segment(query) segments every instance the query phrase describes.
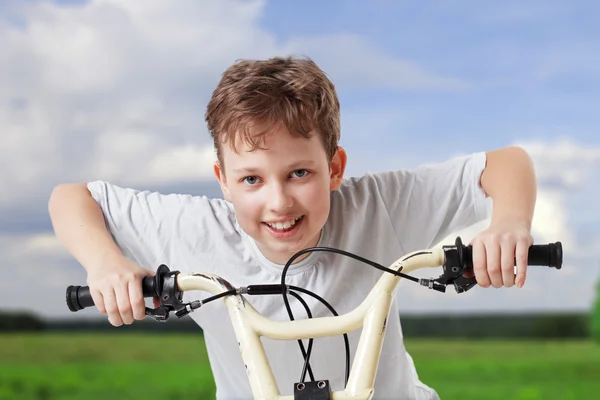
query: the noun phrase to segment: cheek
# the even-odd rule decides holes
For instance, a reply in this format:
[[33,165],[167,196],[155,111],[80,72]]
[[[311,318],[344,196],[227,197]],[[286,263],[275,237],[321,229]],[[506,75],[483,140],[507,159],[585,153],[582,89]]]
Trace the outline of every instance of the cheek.
[[304,198],[305,206],[314,213],[321,214],[328,214],[329,208],[330,194],[329,187],[327,182],[319,182],[319,184],[312,185],[307,190]]
[[261,219],[261,198],[259,193],[253,193],[245,191],[239,191],[234,194],[232,192],[232,197],[237,219],[246,223]]

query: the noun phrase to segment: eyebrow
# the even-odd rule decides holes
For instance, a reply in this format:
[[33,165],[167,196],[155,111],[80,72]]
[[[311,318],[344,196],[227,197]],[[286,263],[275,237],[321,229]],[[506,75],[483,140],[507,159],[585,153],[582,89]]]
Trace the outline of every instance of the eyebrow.
[[[312,160],[300,160],[288,165],[286,168],[290,170],[293,170],[304,167],[309,167],[313,166],[317,163],[316,162]],[[238,173],[256,173],[260,172],[260,168],[252,167],[243,167],[245,168],[241,168],[233,169],[233,172]]]

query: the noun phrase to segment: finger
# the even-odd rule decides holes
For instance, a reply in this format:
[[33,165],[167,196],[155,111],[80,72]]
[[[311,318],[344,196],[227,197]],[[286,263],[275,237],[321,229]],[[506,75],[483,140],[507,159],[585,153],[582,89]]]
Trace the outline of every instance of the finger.
[[121,319],[123,323],[128,325],[133,322],[133,313],[130,299],[129,294],[129,290],[128,285],[120,285],[115,288],[116,299],[118,311]]
[[514,286],[515,262],[515,247],[516,245],[513,239],[508,238],[501,241],[501,252],[500,256],[501,264],[501,272],[502,282],[505,287],[510,287]]
[[518,242],[516,246],[515,258],[516,260],[516,276],[515,280],[517,287],[521,288],[524,284],[526,279],[526,272],[528,265],[528,257],[529,249],[531,245],[531,241],[527,241],[523,240]]
[[141,281],[130,280],[128,287],[130,303],[133,314],[133,318],[136,320],[142,320],[145,316],[145,303],[143,295]]
[[490,283],[490,279],[487,272],[486,255],[486,251],[485,247],[481,241],[477,240],[472,245],[472,249],[473,269],[475,276],[476,280],[481,287],[489,287]]
[[95,306],[100,313],[105,315],[107,314],[104,302],[104,299],[101,292],[96,289],[92,289],[90,286],[90,293],[93,300]]
[[491,284],[494,288],[498,288],[502,286],[502,275],[501,270],[500,251],[500,247],[497,241],[491,241],[491,243],[486,244],[485,248],[487,257],[487,270]]
[[154,308],[156,308],[160,306],[161,304],[160,299],[157,297],[153,297],[153,302]]
[[119,326],[123,324],[117,305],[115,293],[112,288],[106,290],[102,293],[103,295],[106,312],[108,316],[109,322],[114,326]]

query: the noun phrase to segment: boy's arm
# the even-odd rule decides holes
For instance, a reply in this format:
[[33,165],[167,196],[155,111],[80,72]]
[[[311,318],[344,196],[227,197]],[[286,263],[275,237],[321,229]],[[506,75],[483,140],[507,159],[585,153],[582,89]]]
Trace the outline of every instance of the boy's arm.
[[85,184],[61,184],[54,189],[49,200],[48,209],[55,233],[57,237],[71,254],[88,272],[104,264],[113,262],[123,257],[122,253],[113,240],[105,224],[104,217],[101,209],[88,190]]
[[[516,283],[519,288],[525,283],[528,249],[534,242],[530,233],[537,193],[535,172],[531,158],[522,148],[512,146],[487,152],[487,163],[481,177],[481,185],[487,196],[492,198],[493,206],[490,226],[472,240],[474,270],[475,276],[479,284],[484,287],[492,286],[496,288],[503,286],[510,287]],[[515,257],[517,262],[517,276],[514,275]]]
[[143,319],[145,315],[145,304],[141,288],[141,278],[154,273],[141,267],[130,261],[124,256],[112,238],[106,226],[102,210],[90,193],[85,184],[62,184],[54,189],[49,200],[48,209],[56,236],[88,273],[88,283],[93,300],[99,312],[108,315],[110,323],[116,326],[133,323],[133,319]]

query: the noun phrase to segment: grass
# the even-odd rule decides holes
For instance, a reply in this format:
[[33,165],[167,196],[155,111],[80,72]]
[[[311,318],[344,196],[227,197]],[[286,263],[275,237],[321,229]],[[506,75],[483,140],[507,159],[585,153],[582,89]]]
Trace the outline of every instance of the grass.
[[420,379],[436,389],[442,399],[474,399],[483,398],[491,400],[498,399],[531,400],[536,399],[583,399],[594,398],[600,391],[600,347],[589,341],[459,341],[441,342],[409,341],[406,346],[415,360]]
[[[0,335],[0,399],[135,399],[155,398],[166,399],[214,399],[214,385],[203,341],[200,336],[168,334],[91,334],[24,334]],[[517,400],[550,399],[588,399],[600,392],[600,346],[587,341],[475,341],[457,340],[443,341],[406,339],[406,346],[415,360],[420,379],[437,390],[442,399],[513,399]],[[161,351],[159,344],[167,337],[171,344]]]

